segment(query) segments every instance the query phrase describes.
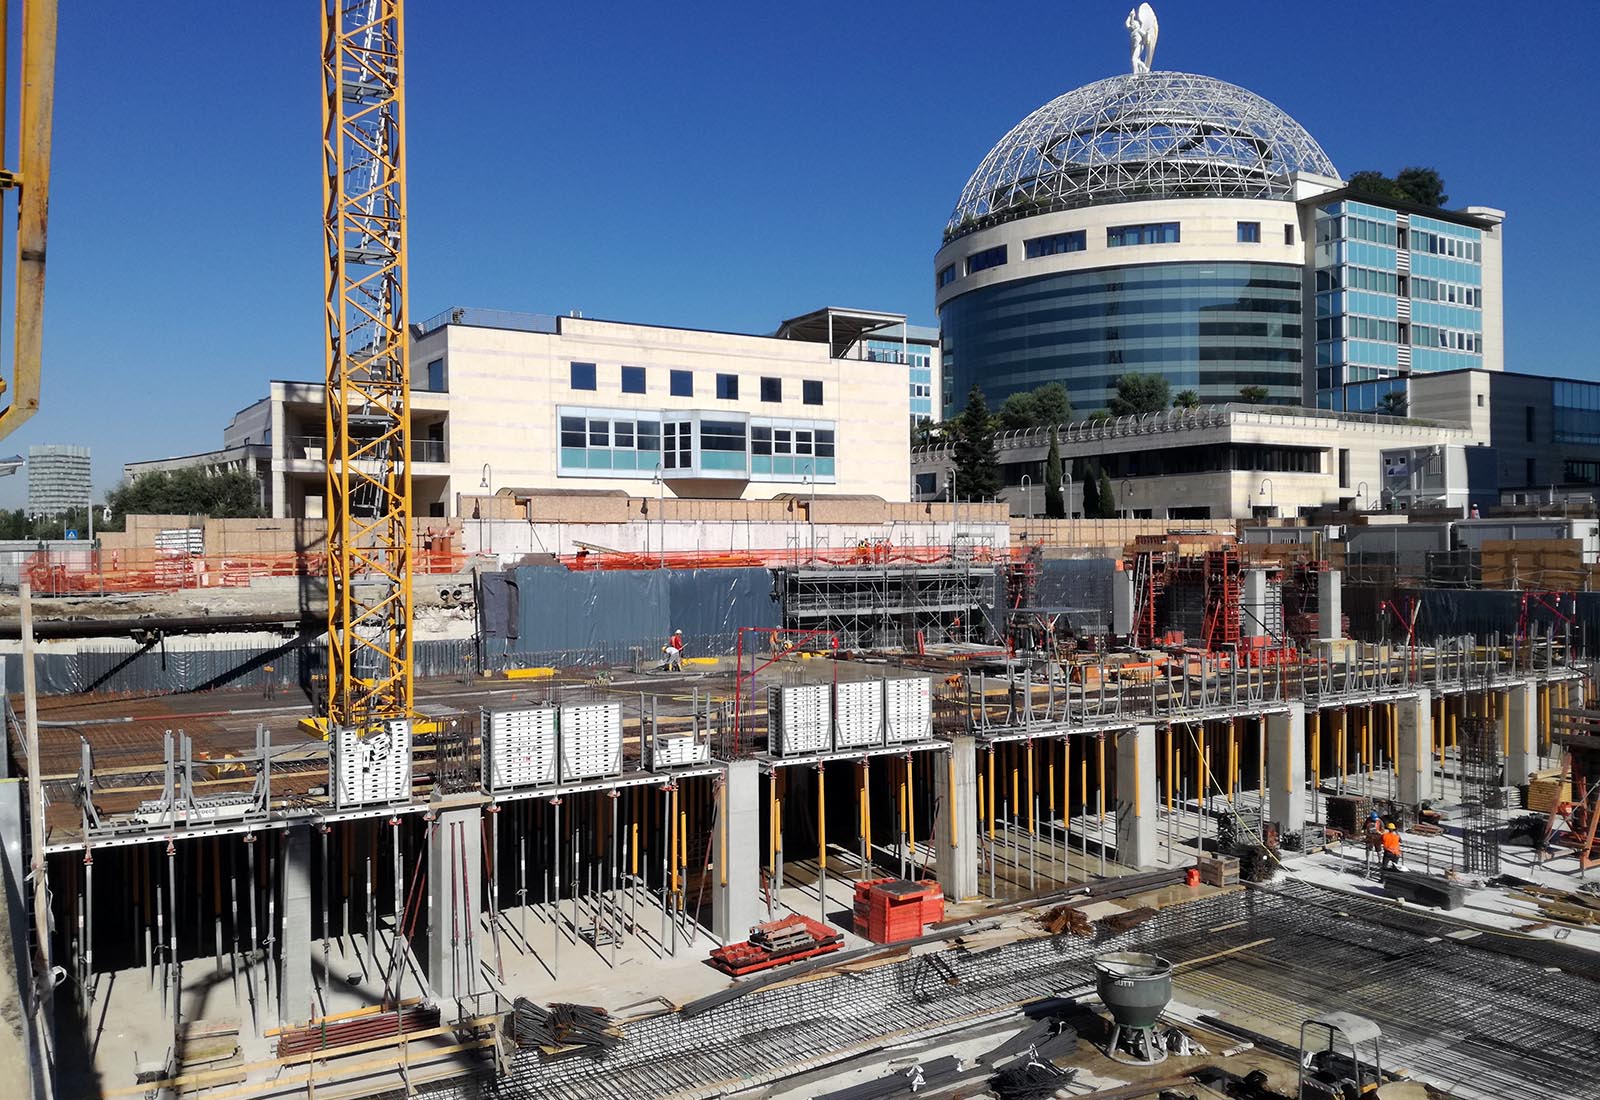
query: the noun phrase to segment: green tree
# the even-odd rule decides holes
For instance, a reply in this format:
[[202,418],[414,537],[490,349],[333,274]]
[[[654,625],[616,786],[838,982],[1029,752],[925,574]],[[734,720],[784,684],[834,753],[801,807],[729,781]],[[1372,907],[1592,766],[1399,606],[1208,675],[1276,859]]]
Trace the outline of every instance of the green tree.
[[1184,409],[1192,409],[1200,407],[1201,401],[1196,389],[1185,389],[1178,392],[1174,397],[1172,402],[1173,408]]
[[1069,395],[1061,383],[1047,383],[1029,391],[1008,396],[999,410],[1000,426],[1006,430],[1016,430],[1060,424],[1070,419],[1072,411]]
[[1090,412],[1083,418],[1086,422],[1094,422],[1111,419],[1113,414],[1104,409],[1098,409]]
[[1170,401],[1170,387],[1168,381],[1161,375],[1130,373],[1123,375],[1116,380],[1115,393],[1108,403],[1108,409],[1113,416],[1135,416],[1163,411],[1168,408]]
[[1063,497],[1063,466],[1059,448],[1058,429],[1051,425],[1044,476],[1045,488],[1045,514],[1047,518],[1054,519],[1067,518],[1067,507]]
[[1448,203],[1449,199],[1443,179],[1437,170],[1431,167],[1409,166],[1402,169],[1395,178],[1395,184],[1415,202],[1431,207],[1442,208]]
[[1410,194],[1406,191],[1394,180],[1380,172],[1372,170],[1364,170],[1352,174],[1347,181],[1347,186],[1353,191],[1375,199],[1406,201],[1410,200]]
[[993,498],[999,491],[1001,484],[995,438],[997,418],[992,415],[980,387],[974,384],[969,392],[965,409],[948,425],[956,474],[957,495],[976,500]]
[[1093,467],[1081,466],[1078,480],[1082,487],[1082,513],[1084,518],[1100,518],[1102,513],[1100,482]]
[[1098,490],[1102,518],[1116,518],[1118,514],[1118,508],[1111,480],[1107,472],[1101,468],[1098,477]]
[[1407,417],[1408,409],[1407,394],[1403,391],[1391,391],[1383,396],[1378,403],[1378,410],[1381,414],[1397,417]]
[[1241,403],[1254,405],[1266,403],[1269,397],[1269,391],[1266,387],[1257,385],[1244,386],[1239,390],[1238,397]]
[[241,518],[258,517],[264,514],[260,504],[260,487],[255,478],[242,471],[210,472],[197,466],[169,471],[156,471],[122,483],[107,494],[106,502],[116,523],[127,514],[203,515],[218,518]]

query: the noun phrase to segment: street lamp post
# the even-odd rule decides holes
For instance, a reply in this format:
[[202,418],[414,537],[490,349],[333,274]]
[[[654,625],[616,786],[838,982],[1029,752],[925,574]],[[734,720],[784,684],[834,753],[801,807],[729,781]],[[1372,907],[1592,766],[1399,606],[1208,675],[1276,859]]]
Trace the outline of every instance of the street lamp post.
[[1355,499],[1360,500],[1366,499],[1367,493],[1367,482],[1363,480],[1359,482],[1356,488]]
[[1259,495],[1268,498],[1269,519],[1271,517],[1271,513],[1275,513],[1275,491],[1273,487],[1271,479],[1263,477],[1259,491]]
[[1131,482],[1127,479],[1123,479],[1121,486],[1124,507],[1123,510],[1125,519],[1132,519],[1131,493]]
[[1024,519],[1031,519],[1031,477],[1027,474],[1022,474],[1020,483],[1024,499]]
[[1072,489],[1072,477],[1069,469],[1063,467],[1063,474],[1064,481],[1063,490],[1063,509],[1065,513],[1065,518],[1071,519],[1072,515],[1071,499]]
[[658,531],[658,550],[660,567],[664,569],[664,538],[665,534],[663,465],[659,460],[655,466],[653,481],[658,490],[658,521],[661,525]]
[[808,525],[811,547],[811,552],[814,558],[816,548],[815,543],[815,534],[814,513],[816,480],[813,462],[807,461],[806,466],[806,476],[810,491],[810,501],[808,507]]

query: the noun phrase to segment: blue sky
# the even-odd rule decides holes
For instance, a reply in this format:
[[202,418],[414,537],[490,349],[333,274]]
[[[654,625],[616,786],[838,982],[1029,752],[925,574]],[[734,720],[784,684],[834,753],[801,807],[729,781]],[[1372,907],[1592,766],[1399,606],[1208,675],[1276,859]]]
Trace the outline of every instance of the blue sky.
[[[1013,123],[1052,96],[1127,68],[1126,0],[1075,0],[1025,9],[937,0],[902,5],[824,2],[781,8],[724,2],[543,4],[411,0],[408,10],[412,312],[419,319],[457,303],[756,332],[824,303],[896,310],[933,323],[931,255],[965,176]],[[231,413],[261,396],[270,377],[317,378],[322,368],[318,4],[147,3],[64,3],[61,10],[43,410],[0,451],[46,442],[91,444],[101,490],[119,481],[121,462],[214,448]],[[1600,39],[1600,4],[1520,7],[1501,3],[1350,0],[1341,4],[1175,0],[1157,5],[1162,27],[1156,67],[1205,73],[1246,86],[1283,107],[1317,137],[1341,171],[1429,164],[1443,172],[1452,202],[1505,208],[1508,367],[1589,377],[1600,373],[1590,333],[1597,93],[1587,58]],[[21,505],[22,477],[0,482],[0,505]]]

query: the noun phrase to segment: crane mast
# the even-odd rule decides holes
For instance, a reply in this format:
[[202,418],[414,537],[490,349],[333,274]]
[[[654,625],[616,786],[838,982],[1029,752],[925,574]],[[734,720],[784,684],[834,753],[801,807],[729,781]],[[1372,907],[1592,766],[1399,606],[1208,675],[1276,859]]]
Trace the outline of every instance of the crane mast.
[[407,251],[405,204],[403,23],[401,0],[324,0],[323,73],[325,95],[323,112],[326,316],[326,487],[328,614],[327,719],[330,727],[364,732],[411,715],[413,699],[412,580],[413,576]]

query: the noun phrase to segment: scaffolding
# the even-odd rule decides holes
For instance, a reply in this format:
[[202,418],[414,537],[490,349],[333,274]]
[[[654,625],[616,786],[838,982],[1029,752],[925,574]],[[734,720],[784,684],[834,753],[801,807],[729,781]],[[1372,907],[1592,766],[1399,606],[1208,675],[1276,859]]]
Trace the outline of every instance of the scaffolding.
[[998,581],[997,571],[986,554],[956,553],[945,563],[918,565],[805,565],[773,571],[785,629],[819,631],[837,639],[839,648],[918,648],[927,644],[989,642],[997,632],[994,627]]

